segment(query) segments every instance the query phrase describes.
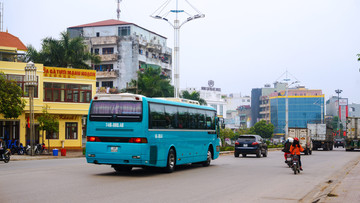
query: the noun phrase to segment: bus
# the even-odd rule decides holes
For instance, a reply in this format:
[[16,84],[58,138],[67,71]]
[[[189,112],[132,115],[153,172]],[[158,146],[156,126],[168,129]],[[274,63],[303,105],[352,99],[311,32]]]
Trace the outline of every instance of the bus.
[[88,163],[110,165],[116,172],[125,171],[131,171],[133,167],[160,167],[170,173],[174,171],[176,165],[194,163],[198,163],[209,167],[211,160],[218,158],[220,150],[219,125],[215,109],[211,107],[196,105],[189,102],[182,102],[170,101],[163,98],[159,99],[146,97],[141,95],[126,93],[118,94],[96,94],[90,104],[87,120],[87,131],[86,158]]

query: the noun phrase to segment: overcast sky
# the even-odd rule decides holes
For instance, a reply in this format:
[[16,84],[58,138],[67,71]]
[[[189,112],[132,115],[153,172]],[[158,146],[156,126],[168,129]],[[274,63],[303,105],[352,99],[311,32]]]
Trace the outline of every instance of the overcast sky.
[[[187,0],[207,17],[184,24],[180,31],[180,80],[181,88],[207,86],[208,80],[215,80],[215,87],[221,88],[223,93],[239,93],[250,96],[252,88],[259,88],[277,81],[281,81],[285,77],[280,77],[286,70],[291,74],[290,79],[299,81],[309,89],[322,89],[326,99],[336,95],[335,89],[343,90],[341,96],[349,98],[349,103],[360,103],[360,65],[356,55],[360,53],[360,0],[216,0]],[[117,0],[1,0],[4,4],[4,30],[8,29],[10,33],[20,38],[25,45],[32,45],[39,49],[42,39],[50,36],[58,39],[60,33],[68,27],[116,18]],[[133,23],[153,31],[168,38],[168,47],[173,48],[174,33],[172,28],[166,21],[149,18],[166,0],[123,0],[121,4],[121,16],[120,20]],[[180,0],[180,8],[192,14],[197,13]],[[175,0],[165,10],[175,9]],[[188,16],[181,15],[179,20],[184,21]],[[166,17],[173,21],[174,15],[170,14]]]

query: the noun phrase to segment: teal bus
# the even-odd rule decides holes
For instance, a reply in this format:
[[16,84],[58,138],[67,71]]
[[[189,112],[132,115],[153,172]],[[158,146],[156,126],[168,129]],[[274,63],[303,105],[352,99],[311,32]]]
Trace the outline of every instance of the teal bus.
[[131,171],[133,167],[162,167],[167,172],[173,172],[176,165],[195,163],[199,163],[205,166],[210,165],[211,160],[218,158],[220,149],[219,128],[215,108],[198,105],[187,102],[178,102],[160,98],[150,98],[140,95],[125,93],[118,94],[96,94],[91,102],[87,120],[87,131],[86,158],[88,163],[111,165],[115,171]]

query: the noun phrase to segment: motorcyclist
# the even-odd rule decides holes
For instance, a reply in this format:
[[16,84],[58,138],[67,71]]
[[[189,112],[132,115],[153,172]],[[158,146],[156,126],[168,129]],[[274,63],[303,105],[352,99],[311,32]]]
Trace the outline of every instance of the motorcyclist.
[[284,146],[285,147],[281,150],[284,152],[285,163],[287,163],[287,155],[290,154],[290,146],[291,146],[293,142],[293,138],[291,137],[287,137],[289,138],[285,141]]
[[304,170],[302,168],[301,159],[300,152],[303,152],[304,150],[299,143],[299,139],[296,137],[295,136],[293,143],[290,147],[290,152],[292,155],[296,155],[294,154],[298,155],[299,164],[300,168],[300,170]]

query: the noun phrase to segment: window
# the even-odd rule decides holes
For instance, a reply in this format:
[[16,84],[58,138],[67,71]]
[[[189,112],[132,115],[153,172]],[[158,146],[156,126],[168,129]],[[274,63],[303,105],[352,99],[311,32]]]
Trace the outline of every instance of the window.
[[55,132],[51,133],[47,131],[46,134],[46,139],[59,139],[59,132]]
[[[20,88],[22,89],[23,93],[23,97],[28,97],[29,95],[29,87],[25,85],[24,78],[26,76],[22,75],[13,75],[9,74],[4,77],[8,80],[10,80],[15,81]],[[34,97],[37,98],[38,96],[38,86],[37,84],[34,88]]]
[[214,111],[203,110],[192,108],[160,104],[150,103],[149,126],[150,129],[197,129],[201,130],[208,129],[215,130],[215,116],[216,112]]
[[103,47],[102,52],[103,55],[108,54],[113,54],[114,52],[114,48],[104,48]]
[[167,121],[165,117],[165,110],[164,105],[158,104],[150,104],[150,128],[162,129],[166,128],[168,122],[168,125],[170,122],[169,117]]
[[96,37],[100,37],[100,33],[98,32],[96,32]]
[[90,103],[92,96],[92,89],[91,85],[79,84],[74,84],[52,83],[46,83],[45,81],[44,86],[44,101],[57,102],[67,102],[86,103]]
[[108,87],[112,88],[113,86],[113,81],[105,81],[103,82],[102,83],[102,87]]
[[126,26],[122,27],[119,27],[118,30],[118,35],[121,36],[126,36],[130,35],[130,26]]
[[113,64],[103,64],[101,65],[95,65],[95,70],[98,71],[109,71],[113,70]]
[[94,50],[96,55],[99,55],[99,49],[97,48]]
[[65,132],[65,139],[77,139],[77,133],[78,127],[78,123],[74,122],[65,123],[66,127]]

